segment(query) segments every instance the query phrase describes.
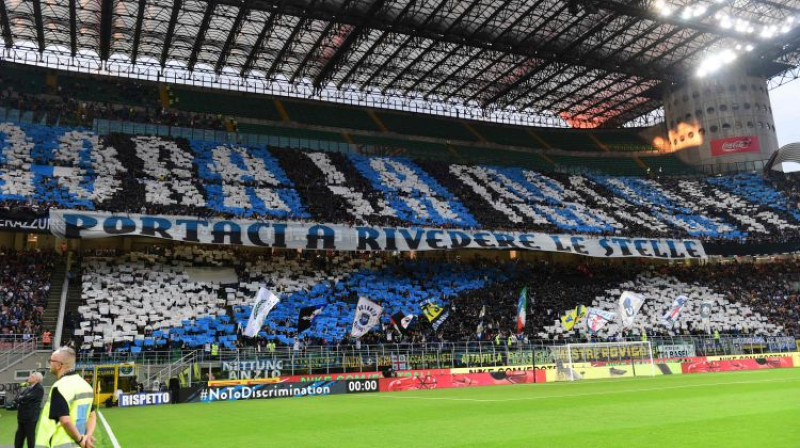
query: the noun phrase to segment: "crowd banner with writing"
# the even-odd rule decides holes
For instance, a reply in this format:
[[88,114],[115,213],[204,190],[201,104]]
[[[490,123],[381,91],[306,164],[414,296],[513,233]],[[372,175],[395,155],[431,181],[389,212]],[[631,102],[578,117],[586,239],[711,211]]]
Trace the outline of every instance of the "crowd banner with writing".
[[320,381],[301,383],[281,383],[246,385],[210,386],[202,390],[195,401],[205,402],[284,398],[355,393],[375,392],[379,390],[378,379],[357,379],[355,380],[327,381]]
[[657,346],[657,353],[660,358],[679,358],[696,357],[696,350],[694,344],[666,344]]
[[50,210],[50,228],[52,233],[63,238],[104,238],[116,236],[143,236],[178,241],[209,244],[226,244],[310,250],[378,251],[417,251],[467,249],[504,249],[570,253],[603,258],[634,257],[668,259],[701,259],[707,257],[701,241],[690,239],[662,239],[584,236],[572,235],[474,230],[453,230],[426,228],[400,228],[269,221],[239,220],[207,220],[190,217],[110,213],[87,211]]
[[39,213],[10,210],[0,210],[0,231],[20,231],[34,233],[50,233],[48,213]]

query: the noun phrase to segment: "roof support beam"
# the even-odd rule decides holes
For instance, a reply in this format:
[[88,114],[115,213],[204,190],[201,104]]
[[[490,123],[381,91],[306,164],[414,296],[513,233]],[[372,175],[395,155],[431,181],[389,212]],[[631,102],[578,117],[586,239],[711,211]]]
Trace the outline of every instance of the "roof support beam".
[[33,0],[33,4],[34,16],[35,23],[37,36],[37,41],[39,53],[43,52],[45,48],[45,42],[43,26],[43,20],[41,8],[41,0]]
[[297,35],[298,35],[309,19],[305,18],[301,18],[294,27],[290,35],[286,40],[281,49],[275,57],[265,76],[268,80],[271,78],[283,61],[282,60],[294,42]]
[[[415,57],[413,61],[407,64],[388,84],[383,87],[382,92],[386,92],[388,90],[401,79],[421,60],[434,48],[436,47],[438,43],[434,43],[434,44],[426,48]],[[468,15],[478,4],[480,2],[475,1],[470,2],[469,6],[463,10],[461,14],[445,29],[444,34],[449,34],[456,25],[460,24],[464,17]],[[419,78],[415,84],[416,86],[422,78]],[[459,43],[456,47],[461,47]]]
[[0,0],[0,27],[2,27],[2,37],[7,48],[13,47],[13,40],[10,23],[5,3],[5,0]]
[[[100,41],[99,57],[103,61],[108,61],[110,54],[112,28],[113,0],[102,0],[101,5]],[[71,5],[76,0],[70,0]],[[70,7],[72,10],[72,5]]]
[[[389,29],[384,31],[379,37],[359,59],[356,63],[352,65],[344,77],[337,85],[338,88],[342,88],[341,87],[374,52],[383,42],[391,32],[394,32],[394,24]],[[413,8],[416,4],[416,0],[410,0],[398,16],[395,23],[399,23]]]
[[231,48],[236,38],[241,31],[244,19],[250,10],[250,7],[252,0],[244,0],[239,8],[238,12],[231,29],[222,48],[214,69],[215,73],[220,74],[226,62],[231,50]]
[[[449,51],[447,55],[434,65],[420,77],[408,88],[402,93],[406,95],[412,90],[416,88],[424,79],[428,79],[439,65],[443,62],[449,59],[464,48],[464,44],[459,44]],[[470,37],[474,37],[496,18],[499,13],[507,8],[512,0],[506,0],[501,6],[495,9],[489,17],[471,33]],[[432,91],[436,90],[443,85],[459,72],[467,66],[470,62],[465,62],[460,65],[458,69],[450,72],[445,78],[438,82]],[[484,50],[480,50],[466,59],[469,61]],[[430,92],[422,96],[426,100]]]
[[[70,53],[72,57],[76,57],[77,53],[77,0],[69,0],[69,21],[70,43]],[[102,32],[101,34],[101,40],[102,38]]]
[[[483,107],[493,103],[506,96],[519,86],[549,66],[552,63],[546,63],[534,67],[527,73],[517,79],[513,82],[506,86],[487,100],[482,103]],[[563,49],[560,53],[565,54],[572,51],[588,38],[606,26],[609,21],[614,19],[614,14],[608,21],[604,20],[598,20],[596,24],[582,34]],[[545,46],[559,38],[571,28],[572,24],[562,27],[560,31],[547,42]],[[572,23],[580,22],[583,19],[580,17]]]
[[[420,28],[424,28],[443,8],[447,4],[449,0],[439,0],[438,4],[432,12],[428,15],[420,26]],[[416,36],[413,34],[409,34],[402,44],[396,49],[390,57],[386,59],[386,62],[395,60],[400,52],[408,46],[411,41]],[[364,90],[373,80],[378,75],[386,68],[387,63],[383,63],[377,70],[375,70],[365,82],[360,85],[360,90]],[[431,45],[436,45],[438,39],[434,39],[434,43]]]
[[[526,43],[540,32],[550,20],[552,20],[563,12],[568,8],[568,4],[566,3],[551,14],[521,41],[522,46]],[[518,64],[510,69],[505,71],[501,76],[495,79],[494,81],[505,78],[512,74],[518,69],[528,62],[530,58],[528,58],[523,60]],[[471,101],[477,98],[494,83],[487,83],[466,100]],[[553,42],[560,35],[566,31],[569,27],[563,27],[552,39],[548,39],[547,43]],[[523,77],[520,77],[511,83],[515,85]],[[578,16],[578,21],[579,21],[582,16]],[[537,60],[541,58],[533,57]],[[486,102],[484,106],[487,104],[490,102]],[[537,54],[534,50],[534,54]]]
[[[579,77],[588,73],[592,70],[588,68],[584,68],[580,73],[562,80],[554,87],[543,93],[538,95],[534,100],[529,102],[522,107],[523,110],[531,106],[539,101],[552,95],[565,86],[569,84]],[[624,24],[620,29],[608,36],[589,50],[588,54],[592,54],[600,49],[609,42],[615,39],[625,32],[637,19],[631,19]],[[509,105],[514,104],[525,96],[521,95],[507,104]],[[542,109],[543,110],[549,110],[553,107],[552,104]],[[657,25],[652,25],[649,29],[654,29]],[[645,30],[645,34],[649,33]],[[559,99],[563,101],[563,97]],[[618,51],[613,54],[618,53]]]
[[[630,59],[635,59],[671,38],[681,30],[674,28],[660,38],[652,42],[648,45],[638,50],[635,54],[631,55]],[[544,110],[549,110],[572,95],[570,94],[565,94],[551,102],[542,109]],[[572,78],[570,82],[591,71],[588,69]],[[576,105],[581,101],[573,101],[568,108],[561,108],[562,110],[566,110]],[[604,74],[599,74],[592,77],[592,82],[593,82],[601,78]],[[531,102],[522,107],[525,108],[532,106],[535,102]],[[648,30],[652,30],[652,28],[657,27],[657,24],[652,27],[648,28]],[[620,52],[624,48],[619,48],[616,53]],[[597,93],[600,90],[595,90],[593,94]],[[696,32],[694,36],[698,35]],[[686,42],[685,40],[682,44]]]
[[139,0],[138,6],[137,19],[134,32],[133,44],[131,52],[131,60],[133,64],[135,64],[138,56],[138,51],[141,40],[141,35],[144,18],[144,14],[146,5],[146,0]]
[[[479,57],[489,50],[482,48],[457,69],[441,81],[427,94],[422,98],[427,99],[430,94],[436,92],[460,72],[475,61]],[[542,4],[544,0],[537,0],[531,4],[524,14],[520,15],[491,42],[492,46],[501,40],[525,18],[533,11]],[[466,87],[473,80],[468,80],[448,94],[446,100],[454,96]],[[505,55],[501,53],[500,57],[495,58],[490,67],[495,65],[501,61]]]
[[[366,22],[362,22],[361,24],[357,25],[350,31],[345,39],[335,52],[325,63],[321,70],[315,77],[313,81],[313,86],[318,89],[333,76],[335,71],[339,68],[340,63],[344,60],[349,53],[354,43],[358,41],[361,37],[366,29]],[[377,13],[385,4],[385,0],[374,0],[367,12],[367,17],[370,17]]]
[[294,83],[295,79],[301,75],[310,59],[318,52],[320,46],[331,30],[337,23],[333,21],[330,21],[323,30],[318,37],[314,43],[313,47],[307,52],[302,61],[292,75],[289,81],[290,83]]
[[[643,84],[646,80],[640,80],[632,85],[609,96],[593,103],[588,106],[583,108],[582,113],[597,106],[603,102],[607,102],[612,99],[618,97]],[[615,103],[611,103],[605,110],[617,108],[626,104],[628,104],[635,99],[640,97],[640,95],[634,95],[636,96],[631,96]],[[687,43],[701,35],[699,32],[695,32],[691,37],[686,39],[683,44]],[[690,53],[694,54],[700,51],[704,47],[699,47]],[[597,117],[601,116],[601,113],[593,113],[591,117]],[[675,65],[679,62],[677,61],[670,64],[671,67]],[[717,37],[712,44],[721,38]]]
[[[533,37],[542,37],[529,35],[522,37],[508,35],[503,39],[491,44],[485,36],[470,37],[468,30],[460,29],[448,34],[442,34],[445,28],[440,21],[430,20],[432,15],[422,22],[418,21],[416,16],[398,19],[390,14],[376,14],[370,21],[370,28],[380,30],[392,29],[400,34],[438,41],[467,45],[472,47],[509,53],[513,55],[591,67],[636,76],[667,80],[681,80],[685,78],[685,74],[679,71],[670,71],[646,61],[639,61],[635,64],[624,64],[618,59],[597,56],[589,58],[583,58],[573,53],[568,53],[559,57],[559,52],[564,46],[556,46],[548,48],[523,44]],[[285,14],[326,21],[335,16],[337,23],[356,25],[363,19],[362,15],[340,9],[341,3],[325,1],[311,7],[298,1],[286,6]],[[258,4],[260,8],[269,7],[282,0],[259,0]],[[230,4],[241,0],[220,0],[221,3]]]
[[[595,2],[599,9],[616,12],[623,15],[670,25],[682,29],[687,29],[697,31],[704,34],[709,34],[734,39],[742,42],[746,37],[732,29],[726,29],[719,26],[710,25],[697,20],[683,20],[678,13],[667,16],[658,13],[653,7],[655,1],[646,1],[622,2],[614,0],[603,0]],[[708,7],[706,15],[712,15],[719,10],[723,2],[719,2]],[[642,7],[641,3],[648,3]]]
[[187,67],[188,71],[193,71],[195,65],[196,65],[199,53],[201,51],[210,23],[216,4],[216,0],[208,0],[201,25],[195,40],[192,51],[188,60]]
[[247,73],[251,70],[256,60],[256,59],[262,48],[265,40],[271,34],[276,22],[276,18],[281,16],[281,10],[279,6],[273,11],[265,23],[256,40],[240,72],[240,76],[245,77]]
[[182,4],[182,0],[173,0],[173,8],[164,41],[160,62],[161,68],[165,67],[171,46],[178,17]]

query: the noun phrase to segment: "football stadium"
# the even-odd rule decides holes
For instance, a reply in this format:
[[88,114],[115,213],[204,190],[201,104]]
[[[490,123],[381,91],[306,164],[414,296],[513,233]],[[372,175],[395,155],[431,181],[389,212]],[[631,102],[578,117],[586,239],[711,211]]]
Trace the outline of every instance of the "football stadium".
[[0,0],[0,447],[524,447],[800,447],[800,141],[796,127],[800,69],[800,0]]

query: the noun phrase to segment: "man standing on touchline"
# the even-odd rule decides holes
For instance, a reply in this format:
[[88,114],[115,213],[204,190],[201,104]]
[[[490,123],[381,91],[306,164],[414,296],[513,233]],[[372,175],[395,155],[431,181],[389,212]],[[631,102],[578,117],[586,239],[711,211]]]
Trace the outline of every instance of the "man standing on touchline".
[[75,371],[76,356],[75,351],[68,347],[62,347],[54,352],[49,359],[50,371],[58,378],[50,390],[47,401],[43,407],[36,431],[36,447],[59,448],[94,448],[95,442],[93,435],[96,424],[96,417],[93,388]]
[[41,383],[43,377],[40,372],[32,372],[27,381],[28,385],[15,400],[18,407],[17,419],[18,425],[14,444],[15,448],[23,448],[26,439],[28,448],[34,448],[35,434],[36,425],[39,415],[44,394],[44,390]]

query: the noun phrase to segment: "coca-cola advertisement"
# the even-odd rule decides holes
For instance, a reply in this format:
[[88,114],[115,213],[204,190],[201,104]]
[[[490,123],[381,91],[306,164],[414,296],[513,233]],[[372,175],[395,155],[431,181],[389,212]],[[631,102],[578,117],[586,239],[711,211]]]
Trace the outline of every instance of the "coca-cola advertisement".
[[739,137],[711,140],[712,156],[722,156],[741,153],[756,153],[760,152],[759,141],[757,136],[743,136]]

